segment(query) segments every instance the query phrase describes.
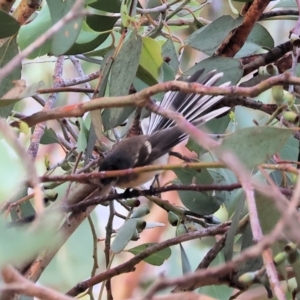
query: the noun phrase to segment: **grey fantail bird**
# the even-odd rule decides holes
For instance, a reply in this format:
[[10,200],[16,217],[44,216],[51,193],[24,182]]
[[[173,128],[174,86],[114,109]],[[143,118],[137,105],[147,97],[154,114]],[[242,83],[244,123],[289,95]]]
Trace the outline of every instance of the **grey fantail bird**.
[[[142,125],[143,135],[126,138],[117,144],[106,156],[100,164],[99,171],[121,170],[149,165],[162,165],[167,164],[169,151],[175,146],[187,138],[189,136],[177,127],[173,120],[168,119],[152,112],[149,118],[149,125],[146,130]],[[187,94],[182,92],[172,91],[166,93],[160,104],[165,108],[169,108],[181,114],[190,122],[195,126],[199,126],[229,110],[229,107],[223,107],[212,111],[209,109],[223,98],[223,96],[216,96],[192,94]],[[153,179],[161,171],[155,171],[136,174],[131,174],[117,178],[105,178],[101,179],[101,183],[105,185],[114,181],[116,186],[122,188],[131,188],[139,186]],[[197,82],[206,86],[213,86],[223,75],[223,73],[216,73],[216,71],[209,72],[203,79],[199,80],[200,76],[204,73],[203,69],[193,74],[186,82]],[[221,86],[227,86],[231,83],[227,82]]]

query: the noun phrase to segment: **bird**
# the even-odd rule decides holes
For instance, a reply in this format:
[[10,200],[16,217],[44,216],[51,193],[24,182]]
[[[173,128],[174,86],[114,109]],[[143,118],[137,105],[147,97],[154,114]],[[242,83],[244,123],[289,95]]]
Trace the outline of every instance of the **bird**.
[[[149,165],[162,165],[167,164],[170,150],[178,144],[188,138],[187,134],[181,130],[176,125],[174,121],[152,112],[150,115],[147,127],[143,119],[142,124],[142,135],[128,137],[118,143],[109,151],[100,164],[98,172],[129,169]],[[183,115],[187,120],[196,126],[202,125],[208,121],[221,115],[228,111],[231,107],[222,107],[215,110],[208,110],[214,105],[219,102],[223,97],[222,95],[218,96],[192,94],[188,94],[178,91],[170,91],[165,94],[160,104],[164,108],[171,109]],[[111,184],[112,182],[115,187],[126,189],[139,187],[144,184],[154,179],[161,171],[155,171],[136,174],[129,174],[115,178],[103,178],[100,180],[102,185]],[[187,79],[187,82],[197,82],[206,86],[214,86],[224,73],[215,70],[208,72],[204,78],[200,79],[205,70],[200,69]],[[220,86],[226,86],[231,85],[229,81]]]

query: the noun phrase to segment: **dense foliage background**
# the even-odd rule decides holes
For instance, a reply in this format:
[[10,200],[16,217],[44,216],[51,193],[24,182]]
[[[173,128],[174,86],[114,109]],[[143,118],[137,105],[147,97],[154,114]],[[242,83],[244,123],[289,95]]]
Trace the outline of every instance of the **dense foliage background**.
[[[300,0],[264,0],[242,1],[200,0],[148,1],[126,0],[86,0],[16,1],[0,0],[0,190],[1,200],[0,237],[1,300],[16,299],[70,299],[76,296],[85,299],[213,299],[286,299],[299,298],[299,201],[300,197],[299,162],[298,101],[300,80],[298,76],[299,16]],[[136,134],[140,119],[148,116],[150,110],[155,110],[165,91],[173,90],[225,96],[219,105],[232,107],[231,112],[208,123],[205,128],[192,128],[169,111],[169,115],[191,136],[187,144],[174,148],[186,158],[171,157],[160,179],[160,187],[129,191],[102,189],[98,178],[113,175],[108,172],[101,174],[97,171],[100,160],[118,140]],[[231,86],[205,88],[198,84],[189,84],[173,80],[187,77],[203,67],[206,73],[215,69],[224,74],[217,85],[230,81]],[[146,168],[128,172],[150,171]]]

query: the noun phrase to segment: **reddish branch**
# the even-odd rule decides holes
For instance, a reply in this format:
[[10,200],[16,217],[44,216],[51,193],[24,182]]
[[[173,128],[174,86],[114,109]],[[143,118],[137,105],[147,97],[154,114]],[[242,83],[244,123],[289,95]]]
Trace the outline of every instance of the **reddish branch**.
[[[300,85],[300,80],[298,77],[294,77],[287,73],[284,73],[267,79],[254,86],[249,88],[233,86],[225,87],[210,87],[204,86],[198,83],[189,83],[181,81],[172,81],[163,83],[159,83],[153,86],[131,95],[116,97],[104,97],[95,99],[91,101],[78,104],[55,108],[46,112],[38,112],[21,120],[25,122],[31,127],[38,123],[50,120],[68,117],[81,117],[86,112],[109,107],[124,107],[129,106],[146,107],[151,108],[156,107],[156,111],[159,115],[161,112],[157,107],[150,99],[150,97],[158,93],[173,90],[177,90],[186,93],[194,93],[202,95],[225,95],[232,96],[255,97],[264,91],[275,85],[280,85],[285,83],[297,85]],[[13,122],[12,126],[18,126],[18,122]]]
[[[190,240],[207,236],[214,236],[220,234],[224,234],[228,228],[228,224],[220,224],[222,225],[215,226],[198,231],[186,234],[170,239],[158,244],[156,244],[148,248],[128,261],[114,268],[110,269],[91,278],[90,279],[77,284],[77,285],[67,292],[66,294],[74,297],[76,296],[90,287],[109,279],[120,274],[134,271],[134,266],[136,265],[147,257],[161,250],[174,245]],[[215,278],[214,284],[219,284],[224,283],[219,278]]]
[[225,46],[221,45],[222,49],[217,54],[226,57],[233,57],[241,49],[245,42],[252,29],[260,17],[267,6],[271,0],[254,0],[251,5],[244,17],[243,23],[233,32],[231,37],[230,37],[229,41]]

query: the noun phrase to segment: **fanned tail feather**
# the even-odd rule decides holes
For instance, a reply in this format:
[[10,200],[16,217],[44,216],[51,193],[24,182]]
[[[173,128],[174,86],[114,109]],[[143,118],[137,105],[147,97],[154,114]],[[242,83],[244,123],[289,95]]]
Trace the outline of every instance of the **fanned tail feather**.
[[[210,108],[221,100],[223,96],[200,95],[196,94],[186,94],[182,92],[177,92],[171,91],[166,94],[160,104],[162,107],[171,109],[180,113],[190,122],[197,126],[203,124],[216,117],[224,113],[230,109],[229,107],[224,107],[213,111],[207,112]],[[158,131],[168,128],[173,127],[175,124],[173,120],[167,119],[155,113],[150,113],[148,130],[144,130],[144,134],[152,134]],[[223,76],[223,73],[216,73],[216,70],[210,71],[203,79],[199,80],[204,71],[203,68],[191,76],[186,82],[198,82],[203,85],[208,86],[212,86],[216,84],[219,79]],[[219,86],[229,86],[231,82],[227,82]],[[186,135],[182,133],[182,136],[178,137],[180,140],[184,139]]]

